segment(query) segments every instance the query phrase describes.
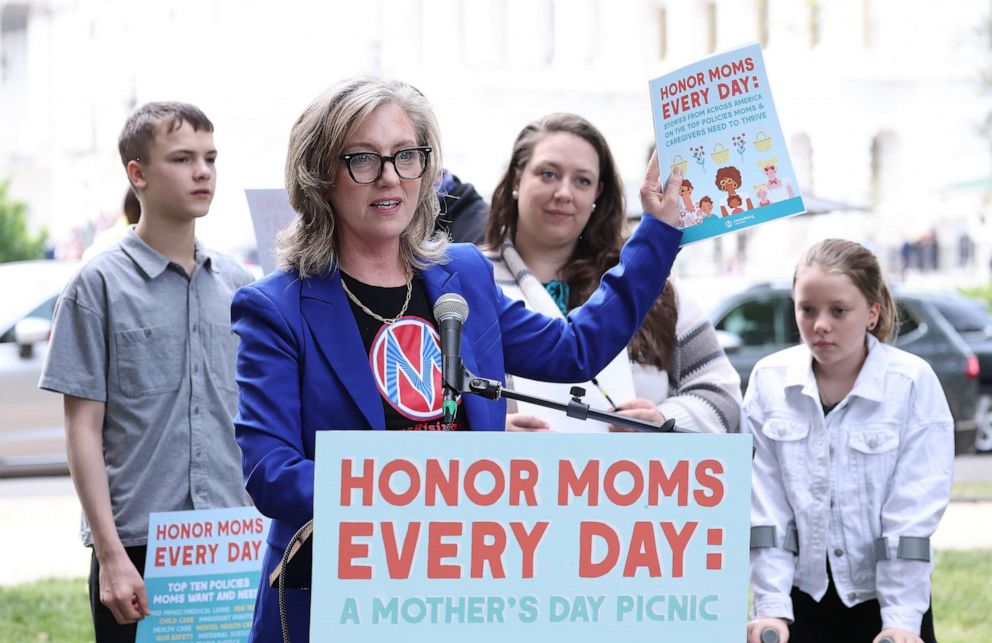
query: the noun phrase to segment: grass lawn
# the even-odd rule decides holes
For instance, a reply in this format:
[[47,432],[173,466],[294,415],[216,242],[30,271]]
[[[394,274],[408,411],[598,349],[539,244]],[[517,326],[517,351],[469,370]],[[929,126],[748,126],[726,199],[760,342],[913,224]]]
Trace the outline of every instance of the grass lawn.
[[992,549],[961,551],[937,551],[936,566],[933,579],[933,608],[936,634],[940,643],[972,643],[992,641]]
[[992,483],[984,481],[971,480],[973,481],[963,481],[954,483],[952,490],[952,499],[959,499],[992,500]]
[[[84,579],[42,581],[10,587],[0,587],[0,641],[21,643],[44,642],[87,643],[93,640]],[[971,550],[967,551],[938,551],[933,586],[933,606],[939,643],[971,643],[992,641],[992,550]]]
[[92,642],[94,637],[88,604],[86,579],[69,579],[47,580],[8,587],[0,587],[0,641],[14,643],[53,642]]

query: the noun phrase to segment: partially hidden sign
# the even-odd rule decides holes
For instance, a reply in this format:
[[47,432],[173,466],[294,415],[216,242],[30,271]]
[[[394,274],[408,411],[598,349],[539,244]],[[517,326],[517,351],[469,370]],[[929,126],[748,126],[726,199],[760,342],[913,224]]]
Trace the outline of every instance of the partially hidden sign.
[[673,640],[728,641],[744,637],[749,533],[751,438],[746,435],[501,433],[412,434],[359,431],[324,431],[317,434],[316,485],[311,633],[312,641],[394,642],[399,638],[444,643],[566,640],[578,642]]
[[149,643],[165,641],[223,641],[230,643],[248,640],[259,583],[269,521],[253,507],[151,513],[144,576],[151,615],[138,622],[136,643]]

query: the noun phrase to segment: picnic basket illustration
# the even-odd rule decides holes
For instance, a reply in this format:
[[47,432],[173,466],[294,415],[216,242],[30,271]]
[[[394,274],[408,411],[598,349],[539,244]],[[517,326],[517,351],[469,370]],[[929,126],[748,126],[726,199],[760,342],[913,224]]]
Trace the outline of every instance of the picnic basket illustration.
[[688,165],[688,160],[684,159],[680,154],[676,154],[673,159],[672,165],[671,166],[673,170],[677,167],[679,167],[684,175],[687,171]]
[[753,143],[756,149],[760,152],[767,152],[772,148],[773,139],[762,131],[759,131],[756,135],[755,139]]
[[714,161],[719,164],[726,163],[729,158],[730,150],[726,148],[723,144],[718,142],[714,146],[711,156]]

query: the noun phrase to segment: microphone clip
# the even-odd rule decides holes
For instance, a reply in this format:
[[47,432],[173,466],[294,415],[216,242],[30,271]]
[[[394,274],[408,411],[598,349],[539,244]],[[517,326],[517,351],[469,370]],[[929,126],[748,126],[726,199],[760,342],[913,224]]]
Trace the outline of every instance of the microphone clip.
[[442,385],[446,393],[453,393],[449,395],[445,395],[442,407],[444,415],[443,420],[446,425],[450,426],[454,420],[457,412],[457,396],[464,391],[466,373],[460,357],[445,355],[441,358],[445,363],[442,368]]

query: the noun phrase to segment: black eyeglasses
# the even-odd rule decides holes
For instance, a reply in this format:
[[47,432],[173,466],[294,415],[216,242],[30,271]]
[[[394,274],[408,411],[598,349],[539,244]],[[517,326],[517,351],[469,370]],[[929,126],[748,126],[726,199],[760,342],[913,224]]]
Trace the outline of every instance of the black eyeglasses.
[[426,172],[427,160],[433,148],[423,146],[400,150],[391,156],[384,156],[374,152],[360,152],[341,155],[340,159],[346,162],[350,176],[357,184],[369,184],[378,181],[382,174],[385,162],[391,162],[399,178],[407,180],[419,179]]

